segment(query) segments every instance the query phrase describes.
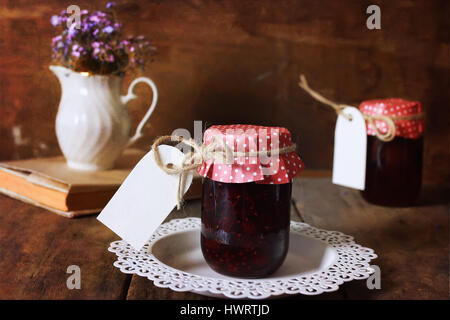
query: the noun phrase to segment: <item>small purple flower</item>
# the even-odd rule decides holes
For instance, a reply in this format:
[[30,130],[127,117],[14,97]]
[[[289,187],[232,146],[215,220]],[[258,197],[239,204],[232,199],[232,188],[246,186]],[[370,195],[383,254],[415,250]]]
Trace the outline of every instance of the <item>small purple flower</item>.
[[52,45],[53,45],[57,42],[58,42],[62,40],[62,35],[59,35],[52,38]]
[[51,18],[51,24],[55,27],[59,25],[60,25],[61,21],[61,18],[59,16],[55,15],[54,14]]
[[76,27],[77,25],[75,21],[70,27],[68,31],[68,33],[69,39],[73,38],[77,34],[78,30]]
[[96,59],[97,58],[99,54],[100,54],[102,50],[99,48],[94,48],[93,55]]
[[114,56],[111,54],[110,54],[106,56],[106,61],[109,62],[114,62]]
[[100,18],[98,15],[93,15],[89,17],[89,20],[93,22],[100,22],[101,19]]
[[104,30],[101,30],[105,33],[108,33],[109,34],[115,31],[113,27],[112,26],[108,26],[102,29]]
[[99,11],[96,12],[92,15],[95,15],[103,19],[107,17],[107,14],[103,12]]
[[115,6],[116,6],[116,3],[114,2],[110,2],[106,4],[106,8],[109,9],[110,9]]

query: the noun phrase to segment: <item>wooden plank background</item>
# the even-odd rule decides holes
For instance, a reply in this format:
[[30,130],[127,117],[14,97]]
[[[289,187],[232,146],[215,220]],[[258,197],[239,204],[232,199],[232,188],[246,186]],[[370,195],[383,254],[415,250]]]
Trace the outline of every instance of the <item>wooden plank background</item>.
[[[307,76],[311,85],[330,98],[340,102],[356,105],[363,100],[381,97],[402,97],[421,101],[427,110],[424,179],[447,185],[449,176],[448,164],[449,130],[449,2],[445,0],[354,1],[266,0],[252,1],[232,0],[222,1],[200,0],[119,1],[118,15],[127,33],[146,35],[159,50],[155,60],[144,72],[127,73],[123,89],[137,75],[146,75],[154,79],[160,89],[160,101],[145,131],[146,136],[138,145],[147,149],[155,136],[170,133],[176,128],[186,128],[193,132],[193,120],[202,120],[208,124],[223,123],[249,123],[286,126],[292,131],[308,169],[330,169],[332,162],[333,131],[336,117],[331,111],[315,102],[296,86],[300,71]],[[60,153],[54,132],[54,124],[60,93],[58,81],[49,71],[51,38],[55,33],[49,22],[51,15],[64,9],[75,1],[44,0],[40,1],[0,0],[0,160],[56,155]],[[143,86],[137,88],[140,98],[128,105],[135,125],[143,115],[151,93]],[[367,30],[365,9],[371,4],[378,4],[381,8],[381,30]],[[76,0],[81,9],[103,9],[106,1],[90,0]]]

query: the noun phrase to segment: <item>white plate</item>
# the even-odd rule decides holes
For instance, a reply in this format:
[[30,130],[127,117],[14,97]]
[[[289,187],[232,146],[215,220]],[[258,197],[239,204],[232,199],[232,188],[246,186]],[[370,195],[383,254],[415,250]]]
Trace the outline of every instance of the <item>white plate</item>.
[[115,241],[110,244],[109,251],[116,253],[118,260],[113,264],[123,272],[140,275],[152,280],[156,286],[167,288],[177,291],[189,291],[204,295],[218,297],[263,299],[275,296],[294,294],[316,295],[325,292],[336,291],[343,282],[355,279],[367,279],[374,271],[368,262],[377,257],[372,250],[354,243],[353,238],[336,231],[328,231],[315,228],[300,222],[291,222],[291,230],[289,250],[285,261],[278,271],[269,277],[258,279],[243,279],[225,276],[217,273],[208,266],[203,257],[200,246],[200,218],[188,218],[186,219],[176,219],[160,226],[151,239],[140,252],[134,251],[131,246],[123,241]]

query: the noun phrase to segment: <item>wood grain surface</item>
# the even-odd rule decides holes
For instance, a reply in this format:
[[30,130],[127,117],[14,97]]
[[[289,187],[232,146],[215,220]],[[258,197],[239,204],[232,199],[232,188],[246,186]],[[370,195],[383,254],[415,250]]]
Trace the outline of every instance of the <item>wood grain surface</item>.
[[357,191],[334,185],[323,179],[295,180],[294,196],[296,206],[305,222],[319,228],[339,231],[353,236],[357,243],[374,249],[379,258],[372,262],[381,269],[381,290],[368,290],[364,281],[354,281],[345,285],[344,290],[348,299],[449,299],[449,222],[448,191],[440,191],[432,186],[424,186],[421,199],[416,207],[398,208],[383,207],[367,203]]
[[[158,54],[145,71],[126,74],[123,92],[134,76],[147,74],[157,83],[160,93],[159,103],[138,145],[147,150],[156,136],[170,134],[175,128],[187,128],[193,135],[193,120],[202,120],[204,124],[245,123],[286,126],[291,130],[307,167],[317,169],[331,169],[335,114],[312,99],[296,86],[301,72],[307,76],[311,86],[335,101],[356,105],[369,98],[399,97],[421,101],[427,110],[424,178],[447,186],[449,175],[449,20],[449,2],[445,0],[354,1],[266,0],[229,0],[225,1],[203,0],[123,0],[116,10],[127,34],[144,34],[158,49]],[[54,131],[54,123],[60,95],[60,86],[55,76],[49,71],[51,38],[54,34],[49,18],[73,3],[56,0],[31,1],[0,0],[0,160],[21,159],[34,156],[47,156],[60,154]],[[134,125],[144,114],[151,96],[150,89],[140,85],[136,90],[140,98],[128,104]],[[366,8],[377,3],[381,9],[381,30],[367,30],[366,25]],[[76,0],[81,9],[99,10],[104,8],[106,0]]]
[[[333,185],[328,178],[295,179],[293,190],[293,205],[290,218],[321,228],[340,231],[355,237],[357,243],[374,249],[379,257],[372,262],[381,268],[381,290],[367,290],[366,281],[353,281],[344,285],[336,292],[313,297],[297,296],[288,297],[293,299],[449,299],[449,219],[448,192],[431,186],[425,186],[418,206],[406,208],[387,208],[368,204],[360,197],[359,192]],[[205,297],[190,293],[181,293],[155,287],[152,282],[143,277],[126,275],[113,266],[115,255],[107,251],[109,243],[119,238],[93,217],[67,219],[46,211],[0,195],[0,299],[205,299]],[[78,265],[81,269],[81,290],[70,290],[66,288],[67,270],[68,265]],[[181,211],[172,213],[167,220],[192,216],[198,217],[200,213],[200,201],[188,201]]]

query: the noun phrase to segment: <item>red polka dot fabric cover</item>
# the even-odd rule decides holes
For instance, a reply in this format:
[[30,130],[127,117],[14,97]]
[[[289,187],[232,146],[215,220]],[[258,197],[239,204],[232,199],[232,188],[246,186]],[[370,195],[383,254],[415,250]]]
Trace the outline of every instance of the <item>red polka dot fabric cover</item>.
[[[384,99],[370,100],[362,102],[359,108],[362,113],[368,115],[404,116],[416,115],[423,112],[421,103],[416,101],[410,101],[397,98],[392,98],[388,99]],[[412,139],[416,139],[422,136],[424,129],[424,119],[410,120],[394,120],[396,127],[396,136],[408,138]],[[387,124],[383,121],[375,121],[376,126],[382,134],[387,132],[388,128]],[[370,123],[366,120],[367,126],[367,134],[374,136],[375,132]]]
[[[235,157],[232,164],[215,163],[214,159],[205,160],[198,169],[198,173],[213,180],[228,183],[243,183],[254,182],[262,184],[280,184],[289,183],[293,177],[297,175],[304,167],[303,162],[295,152],[291,152],[270,157],[260,155],[247,157],[243,156]],[[209,128],[204,132],[203,143],[207,145],[213,141],[213,136],[217,139],[222,139],[233,152],[240,152],[244,153],[262,151],[273,150],[288,146],[292,144],[290,132],[286,128],[276,127],[269,127],[250,125],[238,125],[216,125]]]

